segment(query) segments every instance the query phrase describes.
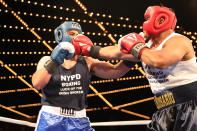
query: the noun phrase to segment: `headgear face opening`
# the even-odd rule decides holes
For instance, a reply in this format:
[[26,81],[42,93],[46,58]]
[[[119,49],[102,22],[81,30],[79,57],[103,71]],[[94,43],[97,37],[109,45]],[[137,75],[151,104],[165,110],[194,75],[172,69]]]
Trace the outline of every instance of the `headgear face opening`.
[[[72,41],[72,37],[68,34],[66,33],[70,30],[75,30],[79,31],[79,35],[80,33],[81,35],[82,31],[80,24],[76,22],[70,21],[66,21],[63,23],[55,29],[54,33],[56,42],[59,44],[61,42],[70,42]],[[80,49],[79,45],[74,45],[75,49],[75,54],[78,55],[80,54]]]
[[[177,19],[175,13],[170,10],[170,9],[166,7],[156,6],[150,6],[152,7],[148,7],[144,15],[145,19],[147,19],[148,20],[143,23],[143,30],[147,32],[148,34],[154,37],[155,37],[161,33],[162,32],[169,29],[174,29],[176,25]],[[162,19],[162,23],[161,21]]]

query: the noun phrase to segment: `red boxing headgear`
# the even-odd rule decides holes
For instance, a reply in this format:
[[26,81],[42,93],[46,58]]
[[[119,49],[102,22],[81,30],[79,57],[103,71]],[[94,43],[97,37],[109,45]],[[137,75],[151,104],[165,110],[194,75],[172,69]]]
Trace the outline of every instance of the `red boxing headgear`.
[[[153,36],[154,37],[155,37],[162,32],[169,29],[174,29],[176,25],[177,19],[174,12],[172,12],[169,8],[160,6],[151,6],[149,7],[148,7],[144,15],[145,19],[147,19],[148,20],[143,23],[143,30],[147,32],[148,34]],[[160,24],[159,25],[160,18],[164,18],[164,21]]]

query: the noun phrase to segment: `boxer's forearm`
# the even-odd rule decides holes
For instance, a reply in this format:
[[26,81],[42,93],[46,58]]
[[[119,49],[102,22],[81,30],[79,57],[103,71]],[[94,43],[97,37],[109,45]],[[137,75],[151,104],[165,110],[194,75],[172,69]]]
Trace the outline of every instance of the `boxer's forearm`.
[[116,60],[127,60],[134,61],[138,61],[135,57],[130,54],[126,54],[122,53],[118,47],[119,46],[106,46],[108,47],[101,48],[99,52],[99,58],[101,58],[109,60],[111,59]]
[[38,70],[34,73],[32,77],[32,81],[33,87],[39,90],[45,87],[48,83],[51,77],[51,74],[49,73],[48,72],[45,68],[41,68],[43,69]]

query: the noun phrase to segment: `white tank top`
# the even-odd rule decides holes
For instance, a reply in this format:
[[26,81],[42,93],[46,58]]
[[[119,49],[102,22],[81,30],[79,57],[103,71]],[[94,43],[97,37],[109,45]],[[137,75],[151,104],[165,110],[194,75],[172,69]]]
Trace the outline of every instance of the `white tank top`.
[[[150,86],[151,84],[151,89],[154,95],[155,94],[161,92],[164,90],[176,87],[182,85],[187,84],[192,82],[197,81],[197,67],[196,58],[194,55],[194,57],[186,61],[180,61],[177,63],[172,65],[165,69],[160,69],[149,66],[147,66],[143,61],[142,64],[143,68],[146,73]],[[177,33],[173,33],[167,37],[156,49],[157,50],[161,50],[163,46],[166,41],[174,36],[181,35]]]

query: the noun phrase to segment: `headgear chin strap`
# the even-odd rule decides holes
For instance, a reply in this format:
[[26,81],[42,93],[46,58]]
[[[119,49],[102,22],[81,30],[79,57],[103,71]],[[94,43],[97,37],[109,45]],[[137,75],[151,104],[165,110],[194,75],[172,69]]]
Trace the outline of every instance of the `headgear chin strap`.
[[[82,30],[80,24],[76,22],[70,21],[66,21],[63,23],[55,29],[54,33],[56,42],[59,44],[61,42],[70,42],[72,41],[72,37],[66,33],[70,30],[75,30],[79,31],[80,35],[82,32]],[[80,50],[79,45],[74,45],[75,49],[76,47],[75,53],[76,55],[80,54]]]
[[[176,25],[177,19],[175,13],[168,8],[167,7],[157,6],[151,6],[149,7],[148,7],[144,15],[145,19],[147,19],[148,20],[143,23],[143,30],[147,32],[150,35],[154,37],[155,37],[161,33],[162,32],[169,29],[174,29]],[[159,22],[162,17],[164,21],[161,23],[159,23]]]

